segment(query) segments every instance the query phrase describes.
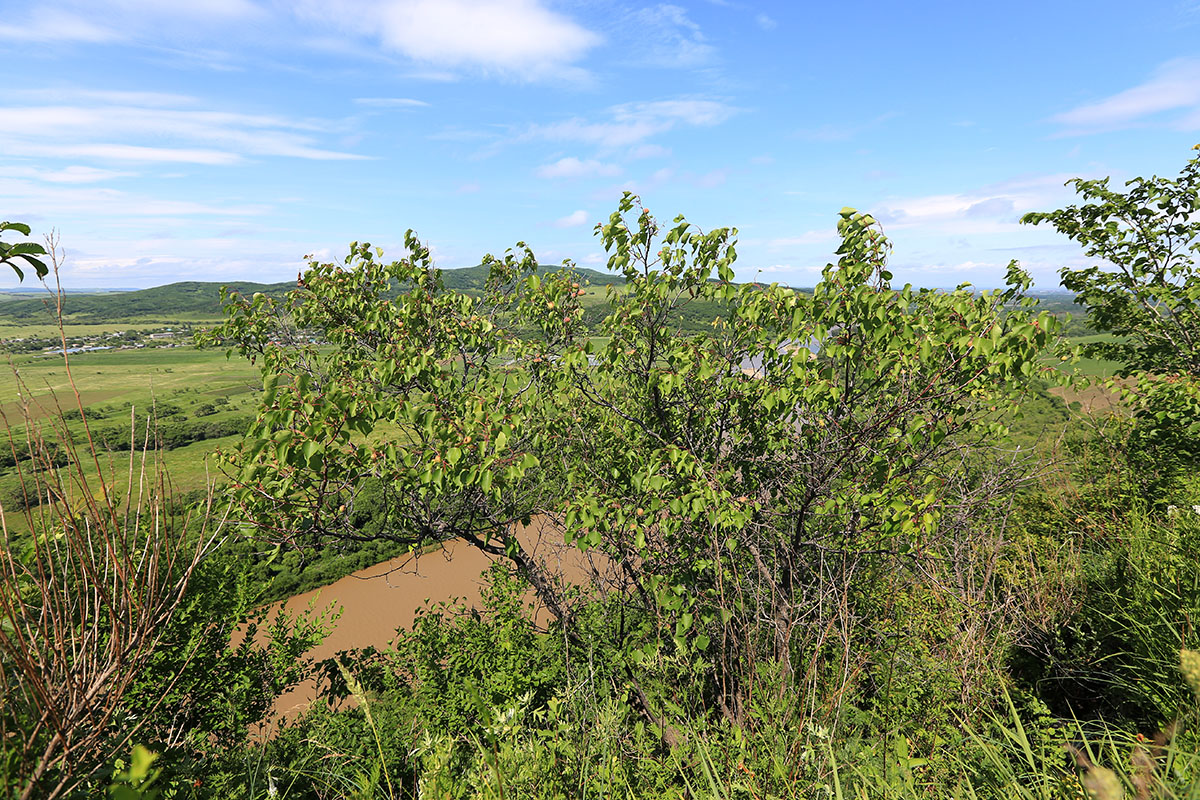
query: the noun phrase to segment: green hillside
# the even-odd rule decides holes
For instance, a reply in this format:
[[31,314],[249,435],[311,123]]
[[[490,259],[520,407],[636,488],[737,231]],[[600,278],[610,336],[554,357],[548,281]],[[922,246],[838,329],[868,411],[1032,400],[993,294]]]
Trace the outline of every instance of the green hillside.
[[[155,318],[171,321],[187,318],[214,318],[220,316],[220,286],[228,285],[244,292],[264,292],[281,295],[295,286],[294,282],[267,284],[247,282],[224,283],[188,281],[175,283],[143,290],[107,294],[67,295],[64,299],[64,313],[70,322],[81,323],[113,322],[118,320]],[[11,300],[0,306],[0,317],[12,321],[48,321],[49,315],[44,297]]]
[[[184,320],[211,319],[221,317],[220,288],[225,285],[244,294],[260,292],[279,297],[296,286],[294,281],[266,284],[243,281],[231,282],[207,282],[187,281],[141,290],[101,294],[67,295],[64,300],[64,313],[70,323],[106,323],[126,320],[175,322]],[[51,318],[43,296],[19,297],[11,296],[0,307],[0,320],[11,322],[49,322]],[[443,279],[448,289],[464,292],[483,291],[488,271],[486,267],[480,265],[466,268],[443,270]],[[595,286],[622,283],[621,277],[579,268],[580,273]],[[538,270],[543,273],[557,270],[558,266],[543,266]]]

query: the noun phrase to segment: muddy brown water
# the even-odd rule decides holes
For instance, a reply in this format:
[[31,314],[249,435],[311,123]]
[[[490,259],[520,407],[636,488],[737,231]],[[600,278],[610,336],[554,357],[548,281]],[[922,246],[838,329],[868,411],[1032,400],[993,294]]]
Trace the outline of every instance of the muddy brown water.
[[[1080,403],[1082,411],[1089,414],[1102,414],[1122,409],[1122,403],[1120,393],[1111,390],[1102,383],[1097,383],[1082,389],[1070,387],[1054,386],[1049,388],[1049,392],[1061,398],[1068,405],[1076,400]],[[1131,379],[1118,380],[1118,385],[1125,387],[1133,385]]]
[[[417,610],[428,604],[459,602],[469,608],[479,608],[485,573],[496,559],[461,541],[450,541],[440,549],[418,555],[400,557],[354,573],[324,587],[297,595],[274,607],[274,614],[281,608],[293,616],[311,609],[317,613],[334,607],[341,613],[329,635],[305,656],[319,662],[342,651],[371,646],[384,650],[394,641],[398,629],[411,629]],[[599,564],[575,548],[563,546],[561,535],[542,520],[535,520],[532,525],[518,529],[518,537],[528,553],[545,565],[549,572],[578,585],[590,581]],[[275,702],[275,716],[290,719],[302,714],[318,700],[318,687],[314,678],[293,687]],[[530,593],[528,597],[536,624],[544,624],[550,617]]]

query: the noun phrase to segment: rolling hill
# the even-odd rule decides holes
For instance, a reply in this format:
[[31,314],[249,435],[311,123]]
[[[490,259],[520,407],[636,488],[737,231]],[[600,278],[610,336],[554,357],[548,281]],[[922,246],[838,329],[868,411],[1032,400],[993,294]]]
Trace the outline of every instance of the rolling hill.
[[[294,281],[267,284],[243,281],[223,282],[206,282],[186,281],[135,291],[79,295],[68,294],[64,300],[64,314],[71,323],[96,323],[126,320],[160,320],[166,322],[193,319],[211,319],[221,316],[220,288],[225,285],[244,294],[259,292],[274,296],[281,296],[296,286]],[[0,305],[0,320],[12,322],[43,322],[51,320],[43,297],[11,298]],[[443,270],[443,281],[448,289],[464,292],[483,291],[488,270],[481,265],[467,268]],[[586,269],[577,269],[593,286],[623,283],[622,277]],[[559,267],[538,267],[541,273],[553,271]]]

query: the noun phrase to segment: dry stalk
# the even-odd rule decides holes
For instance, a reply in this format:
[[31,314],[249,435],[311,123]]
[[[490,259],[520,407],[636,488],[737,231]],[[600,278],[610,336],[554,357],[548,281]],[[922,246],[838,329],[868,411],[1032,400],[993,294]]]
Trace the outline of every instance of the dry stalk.
[[[31,395],[14,368],[20,392],[21,430],[0,411],[19,481],[16,508],[0,508],[0,747],[8,751],[11,774],[2,776],[22,800],[36,796],[53,800],[77,788],[126,748],[150,714],[137,719],[122,719],[123,699],[156,650],[198,564],[215,542],[211,499],[195,514],[184,516],[173,505],[170,481],[148,440],[131,458],[127,485],[118,488],[105,474],[70,367],[63,334],[63,356],[76,407],[83,418],[83,442],[67,427],[61,408],[45,422],[31,414]],[[62,253],[49,238],[56,279],[53,307],[62,333],[62,290],[56,281]],[[166,676],[165,697],[177,676]]]

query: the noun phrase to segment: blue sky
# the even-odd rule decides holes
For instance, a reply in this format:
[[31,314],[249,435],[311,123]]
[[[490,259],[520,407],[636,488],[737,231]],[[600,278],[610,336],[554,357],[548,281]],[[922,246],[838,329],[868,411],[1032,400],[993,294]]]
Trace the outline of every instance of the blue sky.
[[[0,3],[0,46],[5,88],[0,95],[0,217],[58,231],[67,254],[62,278],[67,287],[145,287],[180,280],[288,280],[309,253],[340,259],[350,240],[368,240],[399,256],[405,228],[415,229],[445,268],[477,264],[481,256],[526,240],[543,261],[603,265],[593,226],[611,212],[623,189],[635,190],[661,219],[681,214],[702,227],[736,226],[740,231],[738,276],[809,286],[833,252],[835,215],[845,205],[875,212],[893,241],[896,279],[926,286],[996,285],[1010,258],[1020,259],[1042,287],[1055,286],[1057,268],[1082,261],[1076,248],[1051,231],[1016,225],[1021,212],[1059,207],[1073,197],[1062,183],[1073,176],[1175,174],[1200,140],[1200,1],[1039,3],[783,3],[718,0],[672,3],[614,0],[49,0]],[[16,285],[6,270],[0,287]]]

